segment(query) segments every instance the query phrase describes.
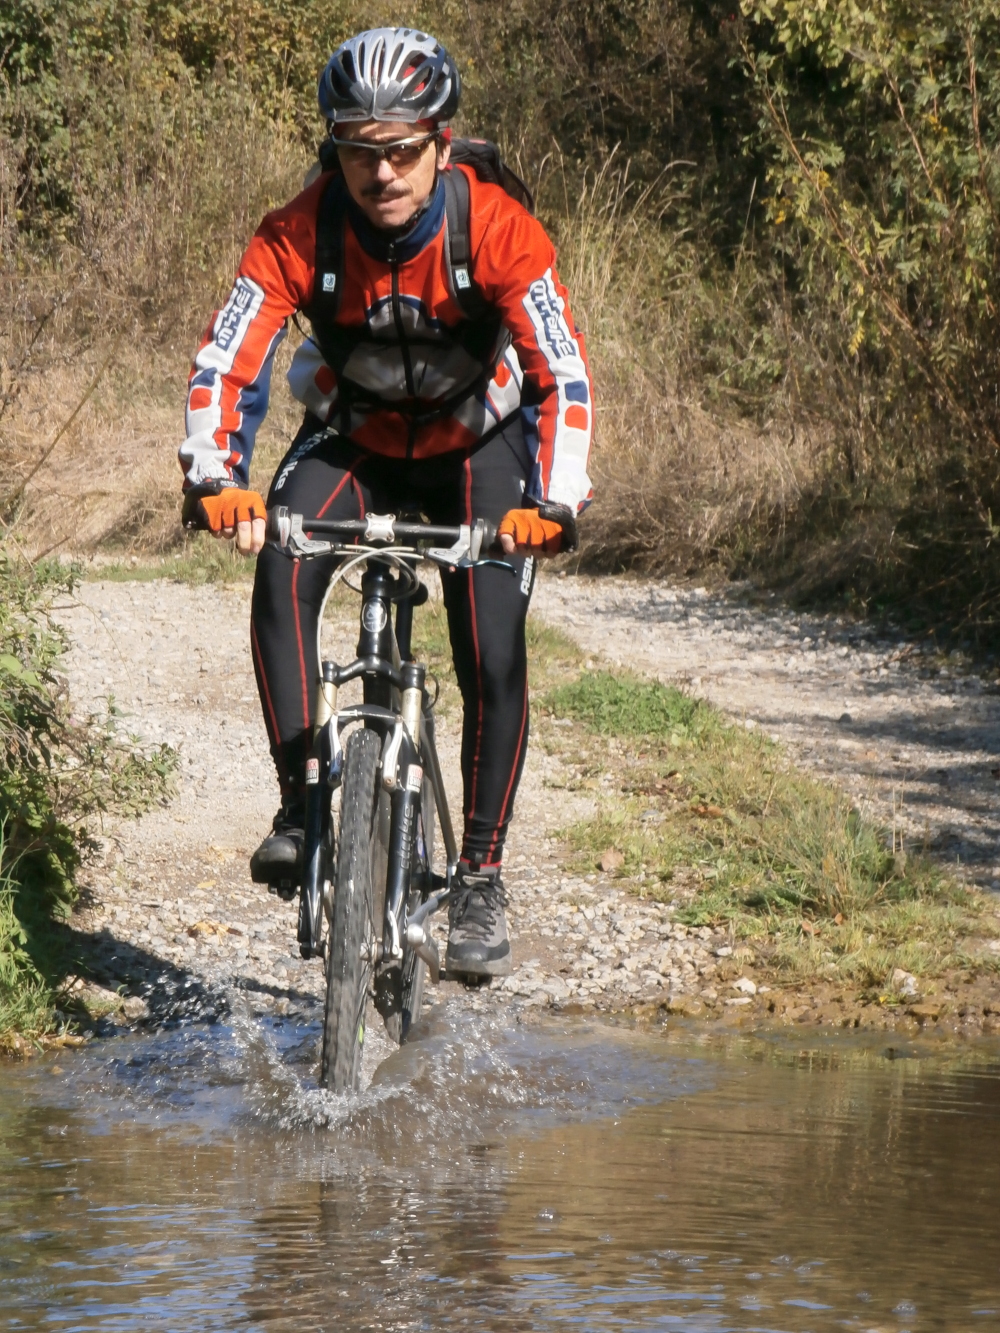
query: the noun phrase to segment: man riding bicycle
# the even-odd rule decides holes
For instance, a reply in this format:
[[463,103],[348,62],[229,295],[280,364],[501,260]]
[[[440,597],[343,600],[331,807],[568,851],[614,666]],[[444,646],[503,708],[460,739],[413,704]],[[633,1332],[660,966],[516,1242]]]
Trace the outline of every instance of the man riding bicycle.
[[243,256],[229,301],[213,317],[192,366],[182,461],[185,521],[236,541],[241,553],[259,553],[252,601],[251,644],[261,702],[282,795],[272,829],[250,861],[253,880],[273,884],[296,872],[301,859],[306,760],[311,738],[315,667],[309,655],[335,556],[299,562],[264,541],[265,502],[248,484],[254,437],[266,411],[273,354],[295,312],[305,312],[313,326],[287,373],[292,392],[306,408],[303,424],[271,483],[267,502],[313,517],[339,520],[410,509],[440,524],[493,521],[517,575],[494,565],[442,573],[442,587],[464,713],[461,759],[464,788],[464,838],[449,908],[448,972],[474,981],[511,971],[500,862],[529,736],[525,623],[538,555],[573,548],[576,517],[592,497],[587,467],[593,424],[593,397],[585,350],[554,267],[554,245],[525,207],[470,166],[451,164],[450,120],[459,108],[460,80],[454,62],[435,39],[408,28],[365,31],[339,46],[320,78],[319,103],[335,153],[323,159],[333,165],[286,206],[267,215]]

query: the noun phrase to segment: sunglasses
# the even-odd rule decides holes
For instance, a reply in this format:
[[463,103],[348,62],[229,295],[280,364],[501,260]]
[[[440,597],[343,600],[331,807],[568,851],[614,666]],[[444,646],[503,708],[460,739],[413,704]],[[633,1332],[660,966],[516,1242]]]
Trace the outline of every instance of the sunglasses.
[[386,160],[394,168],[406,168],[416,164],[428,144],[438,139],[438,133],[432,133],[381,143],[341,139],[331,136],[341,159],[354,165],[375,168],[380,160]]

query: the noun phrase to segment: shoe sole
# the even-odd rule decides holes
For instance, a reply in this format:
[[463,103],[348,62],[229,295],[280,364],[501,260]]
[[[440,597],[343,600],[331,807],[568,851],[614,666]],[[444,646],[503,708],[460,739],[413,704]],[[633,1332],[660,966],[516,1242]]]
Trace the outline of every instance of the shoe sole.
[[509,952],[505,957],[481,962],[473,965],[457,963],[445,956],[444,974],[446,979],[459,981],[466,984],[470,984],[510,975],[512,968]]

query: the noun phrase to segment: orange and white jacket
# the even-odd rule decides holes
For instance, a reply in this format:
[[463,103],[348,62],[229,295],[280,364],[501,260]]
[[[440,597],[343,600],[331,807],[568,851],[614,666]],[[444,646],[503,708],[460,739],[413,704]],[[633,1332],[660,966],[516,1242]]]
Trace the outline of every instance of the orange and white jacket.
[[[450,290],[443,181],[411,232],[392,241],[367,223],[359,208],[348,202],[343,243],[343,285],[335,324],[359,333],[346,370],[352,384],[366,385],[380,402],[360,411],[353,405],[347,421],[349,437],[365,450],[392,457],[419,458],[467,448],[517,412],[535,463],[528,496],[582,510],[593,495],[587,469],[593,430],[593,393],[585,349],[554,267],[555,249],[539,222],[498,186],[482,182],[469,167],[451,167],[469,176],[471,271],[476,288],[502,320],[512,339],[489,382],[442,416],[422,422],[405,409],[453,400],[455,386],[470,382],[470,358],[448,333],[462,323],[463,314]],[[186,486],[226,477],[246,486],[255,434],[267,410],[272,360],[292,314],[309,306],[314,292],[317,208],[331,176],[322,175],[287,205],[267,215],[244,254],[228,302],[214,314],[197,353],[190,376],[186,419],[187,437],[179,452]],[[306,339],[295,353],[287,378],[294,396],[333,429],[344,430],[336,377],[312,339]]]

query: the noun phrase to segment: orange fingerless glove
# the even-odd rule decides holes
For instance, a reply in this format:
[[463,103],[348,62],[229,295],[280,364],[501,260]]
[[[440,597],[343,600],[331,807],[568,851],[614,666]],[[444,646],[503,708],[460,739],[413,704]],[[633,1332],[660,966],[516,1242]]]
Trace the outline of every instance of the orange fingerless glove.
[[553,555],[558,553],[562,547],[563,529],[561,524],[542,518],[536,508],[510,510],[502,519],[498,529],[498,535],[508,535],[512,537],[516,547]]
[[183,518],[186,526],[204,529],[217,533],[229,528],[234,528],[241,522],[249,522],[257,518],[266,520],[267,513],[265,502],[259,493],[234,487],[226,487],[219,490],[217,494],[190,494],[186,497],[183,510]]

